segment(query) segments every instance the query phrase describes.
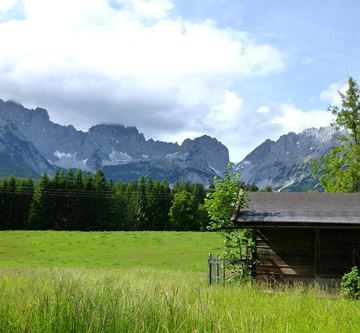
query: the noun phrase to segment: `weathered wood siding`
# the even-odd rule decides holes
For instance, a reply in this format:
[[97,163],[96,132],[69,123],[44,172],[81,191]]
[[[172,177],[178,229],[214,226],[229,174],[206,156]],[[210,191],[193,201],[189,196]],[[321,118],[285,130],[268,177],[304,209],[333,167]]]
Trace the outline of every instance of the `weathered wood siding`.
[[257,246],[257,255],[259,262],[257,266],[257,277],[259,280],[278,279],[285,275],[291,277],[291,276],[312,277],[314,260],[313,256],[314,250],[313,231],[302,229],[297,230],[289,229],[259,229],[257,233],[256,248]]
[[349,271],[353,264],[353,248],[360,248],[360,230],[318,229],[299,229],[265,228],[257,230],[256,245],[257,251],[257,255],[259,262],[257,268],[257,280],[264,280],[298,279],[305,280],[316,278],[325,278],[336,279],[341,277],[345,272]]
[[353,257],[353,249],[360,249],[360,229],[348,230],[328,230],[322,229],[320,232],[320,242],[319,246],[320,250],[319,259],[319,270],[318,274],[320,277],[339,278],[346,272],[350,270],[353,265],[354,258]]

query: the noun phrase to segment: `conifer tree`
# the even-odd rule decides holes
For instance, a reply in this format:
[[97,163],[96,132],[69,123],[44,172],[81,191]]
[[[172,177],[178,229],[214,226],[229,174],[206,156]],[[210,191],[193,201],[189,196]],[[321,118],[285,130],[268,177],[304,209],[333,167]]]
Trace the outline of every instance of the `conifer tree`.
[[41,177],[40,181],[36,184],[30,211],[29,217],[28,228],[34,230],[41,230],[52,229],[51,221],[49,222],[53,212],[51,210],[47,199],[46,192],[49,187],[50,180],[47,174],[45,174]]
[[94,226],[96,230],[106,230],[106,226],[108,222],[112,217],[112,210],[113,190],[110,186],[105,177],[103,170],[98,170],[94,178],[95,191],[96,193],[93,201],[94,207]]
[[2,185],[1,194],[2,198],[1,213],[0,229],[4,230],[11,229],[15,228],[14,222],[15,222],[17,206],[17,195],[16,180],[14,177],[10,177],[3,181]]
[[14,229],[18,229],[22,230],[27,228],[27,222],[30,212],[31,204],[34,191],[34,182],[30,179],[25,180],[18,180],[17,183],[16,206],[15,211],[15,215],[13,223]]
[[82,170],[78,169],[75,176],[74,187],[74,195],[71,200],[72,204],[71,215],[73,220],[73,224],[74,230],[86,230],[86,225],[84,217],[85,212],[87,208],[84,196],[87,194],[84,190],[84,180]]

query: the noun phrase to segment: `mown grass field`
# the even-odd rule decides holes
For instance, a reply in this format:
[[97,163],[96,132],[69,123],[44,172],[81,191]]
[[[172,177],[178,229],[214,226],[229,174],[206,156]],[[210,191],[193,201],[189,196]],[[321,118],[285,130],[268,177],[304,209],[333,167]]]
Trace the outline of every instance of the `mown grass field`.
[[90,232],[36,231],[7,231],[0,233],[0,268],[47,268],[51,267],[72,268],[97,268],[112,269],[119,268],[124,269],[136,267],[149,267],[159,269],[165,269],[198,272],[204,272],[206,268],[206,263],[208,252],[219,253],[222,244],[221,238],[217,233],[183,232]]
[[[88,233],[41,232],[0,232],[0,332],[195,332],[360,332],[360,302],[344,300],[337,294],[330,294],[319,290],[302,288],[275,290],[254,286],[207,286],[205,276],[207,252],[215,252],[221,241],[218,235],[206,233]],[[113,265],[132,253],[132,257],[123,260],[123,265]]]

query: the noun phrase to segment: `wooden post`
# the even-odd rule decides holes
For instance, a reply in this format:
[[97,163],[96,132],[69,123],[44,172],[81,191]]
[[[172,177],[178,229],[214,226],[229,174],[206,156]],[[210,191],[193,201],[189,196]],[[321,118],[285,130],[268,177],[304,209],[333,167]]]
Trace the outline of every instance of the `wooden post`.
[[237,234],[237,238],[239,249],[239,254],[240,258],[238,259],[242,260],[243,258],[242,247],[241,240],[239,234]]
[[316,280],[319,274],[320,260],[320,231],[319,229],[315,229],[314,232],[314,276],[315,280]]
[[252,239],[254,246],[255,247],[251,250],[255,251],[251,253],[251,259],[253,263],[255,259],[256,261],[256,265],[253,265],[252,263],[252,277],[255,278],[256,278],[257,272],[257,264],[258,266],[257,259],[258,258],[257,251],[257,243],[258,229],[256,228],[255,227],[252,231]]
[[220,279],[220,265],[219,258],[217,255],[216,260],[216,282],[219,283]]
[[208,262],[208,280],[210,286],[212,283],[212,255],[210,252]]
[[222,262],[223,266],[223,284],[225,285],[226,274],[225,269],[225,260],[224,258]]

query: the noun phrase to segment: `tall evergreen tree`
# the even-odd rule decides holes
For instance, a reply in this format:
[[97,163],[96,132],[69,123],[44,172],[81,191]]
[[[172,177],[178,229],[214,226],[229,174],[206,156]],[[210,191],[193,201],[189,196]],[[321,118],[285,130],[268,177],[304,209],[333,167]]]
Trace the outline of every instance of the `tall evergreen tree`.
[[139,230],[146,230],[148,226],[149,222],[148,210],[147,203],[148,200],[147,191],[146,179],[142,176],[138,184],[138,189],[136,199],[136,203],[137,207],[136,210],[135,219],[136,229]]
[[152,182],[152,187],[149,187],[149,191],[152,190],[149,193],[148,208],[147,207],[149,218],[149,230],[165,230],[168,225],[168,215],[170,210],[171,204],[171,191],[167,182],[162,183],[159,181]]
[[126,185],[125,196],[126,204],[126,208],[125,229],[128,230],[137,230],[138,227],[136,223],[137,215],[138,207],[137,209],[138,195],[138,186],[137,182],[133,182]]
[[46,194],[47,196],[46,200],[48,205],[51,210],[52,214],[48,218],[52,226],[52,229],[59,230],[68,230],[67,207],[68,199],[68,194],[66,191],[66,185],[67,181],[64,172],[60,171],[56,171],[55,177],[49,179],[49,187]]
[[25,180],[18,180],[17,183],[16,206],[15,213],[14,222],[13,220],[14,229],[20,229],[22,230],[27,228],[27,223],[30,212],[31,205],[33,197],[34,189],[34,182],[30,179]]
[[52,225],[50,219],[53,213],[49,205],[46,194],[49,187],[50,180],[47,174],[45,174],[41,177],[40,181],[36,184],[30,211],[28,224],[28,228],[34,230],[41,230],[52,229]]
[[82,204],[83,212],[81,221],[82,229],[85,231],[96,230],[94,219],[97,213],[97,208],[95,204],[97,199],[97,198],[92,195],[95,191],[94,177],[91,175],[87,175],[84,179],[84,183],[83,187],[85,195],[84,193],[81,200]]
[[116,190],[114,197],[113,204],[113,217],[111,222],[111,226],[113,230],[129,230],[129,228],[126,222],[127,222],[127,202],[125,192],[121,190]]
[[14,177],[10,177],[2,182],[1,191],[1,212],[0,229],[4,230],[11,229],[16,229],[15,223],[17,207],[17,191],[16,180]]
[[74,183],[74,195],[71,199],[72,204],[71,207],[71,215],[73,220],[73,224],[74,230],[86,230],[86,222],[84,218],[84,215],[87,208],[85,198],[86,193],[84,190],[84,180],[82,171],[79,169],[76,173]]
[[104,174],[102,170],[98,170],[94,178],[95,190],[96,194],[93,203],[95,208],[93,222],[94,220],[94,226],[96,230],[106,230],[108,222],[112,220],[112,216],[113,210],[112,212],[114,193],[113,189],[107,181]]

